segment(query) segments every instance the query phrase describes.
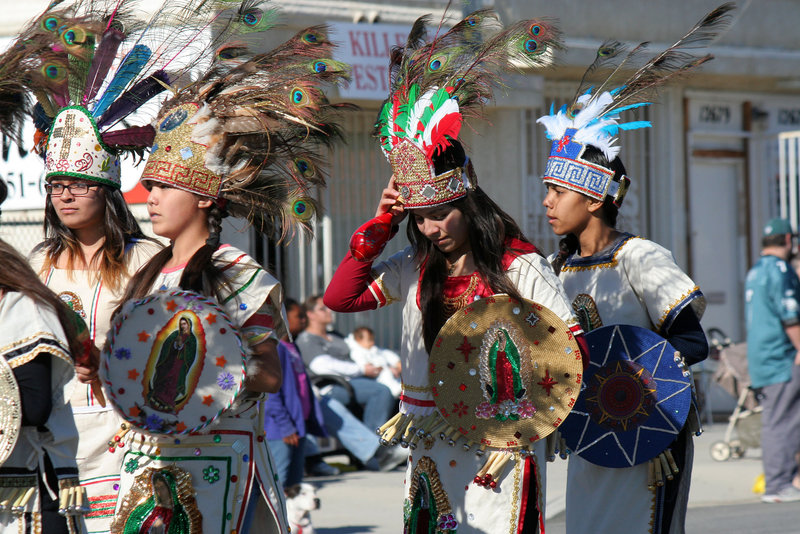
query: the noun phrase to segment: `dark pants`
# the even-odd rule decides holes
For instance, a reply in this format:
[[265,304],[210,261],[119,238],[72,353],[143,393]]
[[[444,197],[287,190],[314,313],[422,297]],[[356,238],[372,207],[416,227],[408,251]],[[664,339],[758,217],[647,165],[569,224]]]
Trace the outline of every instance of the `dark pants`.
[[[372,379],[364,377],[350,378],[349,382],[354,392],[356,402],[363,407],[363,414],[362,419],[365,425],[372,431],[383,425],[392,414],[395,404],[395,400],[388,387]],[[346,406],[351,402],[350,394],[343,386],[334,385],[329,395]]]
[[800,366],[794,365],[792,379],[788,382],[769,385],[762,388],[763,397],[761,403],[763,408],[762,417],[762,458],[766,483],[765,494],[775,494],[791,485],[793,477],[799,472],[796,456],[800,450]]

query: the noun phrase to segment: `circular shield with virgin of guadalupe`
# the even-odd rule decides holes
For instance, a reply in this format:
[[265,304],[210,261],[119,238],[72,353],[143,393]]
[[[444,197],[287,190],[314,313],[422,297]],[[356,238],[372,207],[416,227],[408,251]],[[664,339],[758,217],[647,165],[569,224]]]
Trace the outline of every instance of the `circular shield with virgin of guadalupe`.
[[127,302],[112,323],[102,357],[103,380],[108,389],[110,401],[123,418],[141,431],[157,434],[184,434],[198,431],[211,423],[231,406],[242,387],[246,372],[246,356],[238,330],[221,307],[214,301],[190,291],[174,290],[157,292],[141,299]]
[[18,439],[22,419],[21,402],[19,388],[11,368],[5,358],[0,355],[0,466],[6,461],[14,449]]
[[604,467],[629,467],[650,460],[666,449],[677,436],[687,418],[692,399],[691,376],[679,366],[675,356],[675,349],[662,337],[648,329],[629,325],[611,325],[588,332],[585,337],[589,347],[590,364],[585,373],[583,387],[575,407],[559,430],[570,449],[588,461]]
[[532,301],[518,301],[506,295],[495,295],[474,302],[456,312],[443,326],[436,339],[430,355],[429,381],[436,408],[448,424],[464,438],[492,449],[509,450],[525,449],[554,431],[566,417],[577,397],[581,385],[582,362],[580,349],[569,328],[554,312]]

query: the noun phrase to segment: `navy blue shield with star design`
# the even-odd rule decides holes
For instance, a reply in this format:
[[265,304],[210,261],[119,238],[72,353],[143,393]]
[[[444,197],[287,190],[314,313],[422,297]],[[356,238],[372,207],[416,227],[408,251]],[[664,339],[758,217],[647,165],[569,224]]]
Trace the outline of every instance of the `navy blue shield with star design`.
[[581,391],[574,408],[559,430],[572,452],[597,465],[616,468],[635,466],[655,457],[670,445],[682,428],[690,409],[692,396],[691,377],[676,361],[675,350],[668,341],[648,329],[627,325],[611,325],[591,331],[585,337],[589,347],[590,363],[585,373]]

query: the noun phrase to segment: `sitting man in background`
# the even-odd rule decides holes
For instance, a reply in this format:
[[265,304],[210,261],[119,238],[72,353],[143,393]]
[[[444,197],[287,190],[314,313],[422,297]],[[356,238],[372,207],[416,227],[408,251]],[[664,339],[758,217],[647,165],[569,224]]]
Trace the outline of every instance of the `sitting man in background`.
[[[305,307],[308,319],[308,326],[296,339],[296,344],[308,369],[315,375],[336,375],[346,377],[351,387],[357,403],[363,407],[363,421],[369,429],[375,430],[386,422],[395,408],[395,400],[389,388],[375,380],[382,369],[368,363],[362,367],[351,359],[349,347],[342,337],[327,331],[332,322],[332,313],[323,302],[321,295],[313,295],[306,300]],[[346,406],[351,402],[350,393],[340,385],[333,385],[326,394]]]
[[[408,452],[400,447],[380,447],[377,434],[367,427],[336,399],[324,394],[317,400],[309,380],[307,371],[297,346],[285,338],[279,345],[279,354],[284,373],[283,384],[279,393],[270,395],[266,404],[266,421],[267,437],[277,465],[277,471],[287,489],[301,482],[304,456],[309,474],[315,476],[330,476],[339,474],[339,469],[322,461],[314,436],[333,435],[341,442],[342,446],[369,470],[390,470],[406,460]],[[307,327],[307,315],[304,306],[288,297],[285,301],[288,331],[293,337],[297,337]]]

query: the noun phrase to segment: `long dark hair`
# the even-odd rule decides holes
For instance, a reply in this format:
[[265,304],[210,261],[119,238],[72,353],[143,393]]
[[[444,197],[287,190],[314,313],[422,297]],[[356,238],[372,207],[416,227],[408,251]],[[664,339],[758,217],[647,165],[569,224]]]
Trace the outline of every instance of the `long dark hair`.
[[[209,236],[204,245],[193,254],[183,271],[179,284],[180,288],[193,291],[220,300],[222,294],[220,290],[229,286],[221,270],[212,260],[213,253],[219,248],[222,225],[222,220],[227,214],[221,203],[217,202],[207,211]],[[133,298],[141,298],[152,292],[152,287],[157,277],[167,263],[172,257],[172,244],[156,255],[130,279],[121,303]]]
[[[522,298],[515,286],[507,277],[503,268],[502,259],[507,248],[506,240],[512,238],[527,241],[517,223],[495,203],[481,188],[475,185],[465,196],[450,203],[449,206],[462,212],[468,227],[469,243],[477,271],[485,283],[496,293],[505,293],[517,299]],[[428,239],[422,234],[411,217],[407,225],[407,236],[416,253],[416,257],[419,267],[424,269],[420,285],[420,304],[423,320],[423,333],[426,349],[430,352],[436,336],[448,317],[443,299],[443,289],[447,277],[446,256]],[[436,173],[441,174],[457,167],[463,166],[466,159],[464,149],[456,140],[449,148],[432,158]],[[469,172],[474,178],[474,172],[470,167]]]
[[[133,239],[150,239],[145,236],[127,205],[120,190],[100,183],[99,189],[105,203],[103,227],[105,241],[92,258],[84,258],[88,267],[96,265],[98,274],[106,286],[113,291],[117,290],[128,275],[125,263],[125,251]],[[76,234],[60,220],[54,207],[50,195],[47,194],[44,225],[45,240],[41,247],[45,255],[40,274],[48,271],[58,260],[61,254],[66,254],[67,270],[72,270],[76,260],[82,253]]]
[[[33,300],[37,305],[49,308],[56,313],[66,337],[69,349],[73,359],[83,356],[83,346],[78,338],[75,319],[70,315],[75,313],[63,302],[41,281],[25,259],[9,244],[0,239],[0,272],[4,273],[0,282],[0,290],[18,292]],[[7,198],[7,188],[4,180],[0,179],[0,205]]]
[[[589,162],[608,168],[614,171],[613,181],[619,181],[622,176],[626,174],[626,170],[622,162],[618,156],[611,161],[609,161],[603,152],[598,148],[591,145],[587,145],[582,157]],[[568,258],[578,250],[579,246],[579,242],[578,238],[575,234],[571,233],[565,236],[559,242],[559,250],[552,263],[553,268],[557,275]],[[612,228],[616,228],[618,213],[618,208],[614,203],[613,198],[609,196],[605,198],[600,211],[600,216],[604,223]]]

